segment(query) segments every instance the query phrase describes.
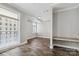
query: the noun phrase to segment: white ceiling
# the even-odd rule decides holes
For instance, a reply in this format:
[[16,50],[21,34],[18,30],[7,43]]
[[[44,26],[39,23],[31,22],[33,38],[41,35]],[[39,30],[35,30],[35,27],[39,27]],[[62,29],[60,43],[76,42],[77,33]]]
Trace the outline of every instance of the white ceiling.
[[52,3],[10,3],[8,4],[14,7],[15,7],[21,11],[23,11],[25,13],[38,18],[43,20],[47,20],[49,19],[45,18],[46,16],[44,15],[49,15],[50,9],[54,4]]
[[38,18],[44,21],[48,21],[50,17],[49,13],[50,15],[50,8],[54,7],[55,9],[56,10],[57,10],[70,7],[79,5],[78,3],[9,3],[9,5],[10,5],[25,13]]
[[57,5],[55,5],[54,9],[57,10],[68,8],[72,7],[79,6],[79,3],[61,3]]

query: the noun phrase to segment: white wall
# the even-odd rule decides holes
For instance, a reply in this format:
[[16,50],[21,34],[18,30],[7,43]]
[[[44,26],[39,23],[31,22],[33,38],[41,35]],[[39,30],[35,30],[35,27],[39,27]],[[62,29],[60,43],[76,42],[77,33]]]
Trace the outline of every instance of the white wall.
[[[75,38],[79,38],[79,15],[78,17],[79,13],[79,8],[74,8],[76,9],[72,9],[56,12],[58,13],[54,13],[54,36],[59,37],[66,37]],[[79,48],[79,47],[78,47],[79,43],[73,42],[59,41],[54,41],[54,44],[61,45],[67,47],[68,47]]]
[[38,31],[38,35],[39,37],[50,38],[50,34],[51,24],[50,23],[52,22],[48,21],[50,22],[43,22],[39,24]]
[[34,33],[32,33],[32,23],[27,21],[30,19],[26,16],[28,15],[22,14],[21,15],[20,26],[20,30],[21,36],[20,34],[21,42],[25,42],[26,41],[27,43],[27,39],[33,38],[36,37]]
[[44,18],[42,15],[43,19],[48,19],[48,21],[46,21],[39,23],[38,30],[37,29],[38,33],[38,37],[40,37],[49,38],[50,40],[50,47],[52,50],[53,46],[53,16],[52,12],[53,14],[52,6],[49,10],[48,15],[47,14]]
[[[52,29],[51,31],[52,28],[51,25],[52,25],[51,21],[52,23],[52,9],[50,7],[48,14],[43,14],[45,15],[41,17],[44,19],[48,19],[47,20],[40,23],[39,22],[38,31],[38,36],[48,38],[50,38],[51,34]],[[41,20],[42,20],[42,19],[41,18]]]
[[58,19],[54,20],[57,22],[53,24],[55,24],[54,28],[57,28],[55,29],[57,30],[54,29],[55,33],[56,31],[55,35],[56,36],[63,37],[61,36],[66,37],[76,37],[78,32],[77,30],[78,26],[77,28],[78,23],[77,20],[78,22],[77,15],[77,9],[73,9],[65,11],[61,12],[57,12],[59,13],[55,14],[55,17]]

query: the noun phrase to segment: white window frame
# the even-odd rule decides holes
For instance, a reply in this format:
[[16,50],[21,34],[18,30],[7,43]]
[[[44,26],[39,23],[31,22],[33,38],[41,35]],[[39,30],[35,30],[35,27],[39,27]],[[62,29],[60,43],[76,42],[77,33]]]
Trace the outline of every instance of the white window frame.
[[32,33],[37,33],[37,24],[38,23],[34,22],[32,24]]

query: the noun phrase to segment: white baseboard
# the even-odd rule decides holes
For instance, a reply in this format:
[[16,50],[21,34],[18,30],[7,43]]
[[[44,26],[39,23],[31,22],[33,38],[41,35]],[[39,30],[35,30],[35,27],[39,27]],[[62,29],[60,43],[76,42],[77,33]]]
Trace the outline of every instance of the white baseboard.
[[51,38],[48,36],[39,36],[37,37],[47,38]]
[[67,46],[58,44],[54,44],[54,46],[56,46],[68,48],[75,49],[79,51],[79,48],[75,47]]
[[50,46],[50,49],[53,49],[53,46]]

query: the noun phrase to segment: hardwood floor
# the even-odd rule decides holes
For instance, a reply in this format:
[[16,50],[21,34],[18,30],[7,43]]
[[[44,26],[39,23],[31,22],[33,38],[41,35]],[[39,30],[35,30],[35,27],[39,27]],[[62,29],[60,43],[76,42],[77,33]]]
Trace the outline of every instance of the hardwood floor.
[[66,48],[62,47],[54,46],[53,52],[52,50],[54,56],[79,56],[79,51],[75,49]]
[[0,54],[0,56],[79,56],[79,51],[72,49],[64,48],[55,46],[53,50],[50,50],[49,45],[49,39],[39,38],[35,38],[37,39],[33,39],[29,40],[29,43],[22,46],[16,48],[8,51]]
[[39,38],[35,39],[33,39],[29,40],[29,44],[24,45],[20,47],[18,47],[9,51],[5,52],[1,54],[0,55],[3,56],[51,56],[52,54],[52,52],[49,47],[49,39]]

